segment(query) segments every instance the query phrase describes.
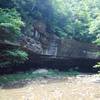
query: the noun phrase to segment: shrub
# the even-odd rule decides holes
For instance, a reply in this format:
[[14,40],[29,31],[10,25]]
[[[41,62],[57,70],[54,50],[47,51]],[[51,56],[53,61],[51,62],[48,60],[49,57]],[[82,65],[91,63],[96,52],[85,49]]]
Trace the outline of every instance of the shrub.
[[11,51],[6,51],[7,55],[12,59],[13,63],[23,63],[27,58],[28,60],[28,55],[25,51],[19,50],[13,50]]
[[3,51],[0,55],[1,57],[3,55],[4,60],[3,58],[0,62],[0,67],[6,67],[10,65],[12,65],[16,63],[19,64],[20,63],[24,63],[24,60],[25,62],[28,58],[28,54],[26,52],[19,49],[14,49],[16,50],[7,50]]
[[[17,10],[13,8],[11,9],[4,9],[0,8],[0,41],[2,41],[6,40],[15,42],[20,34],[21,34],[21,27],[25,25],[24,24],[22,20],[21,19],[20,14],[16,11]],[[0,52],[0,67],[6,67],[13,64],[18,63],[22,63],[26,60],[28,59],[28,55],[25,51],[21,50],[20,49],[16,47],[15,49],[8,49],[10,48],[2,49]]]
[[11,41],[16,39],[16,37],[20,35],[21,31],[21,27],[25,25],[24,24],[21,20],[20,14],[14,9],[1,9],[0,7],[0,30],[3,30],[1,32],[3,33],[0,33],[0,39],[3,40],[10,40]]

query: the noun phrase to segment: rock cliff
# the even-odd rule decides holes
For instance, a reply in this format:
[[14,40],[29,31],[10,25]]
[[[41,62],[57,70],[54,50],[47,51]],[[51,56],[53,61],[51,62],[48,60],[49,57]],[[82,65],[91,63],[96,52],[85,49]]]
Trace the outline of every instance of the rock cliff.
[[49,33],[48,33],[46,29],[47,29],[46,23],[45,23],[42,21],[40,21],[36,20],[33,25],[33,30],[31,35],[29,37],[27,34],[23,34],[20,39],[20,44],[25,47],[36,53],[46,55],[50,55],[58,57],[63,57],[67,58],[65,57],[80,58],[87,58],[96,59],[100,58],[99,54],[98,56],[97,53],[98,52],[100,52],[100,47],[97,46],[93,44],[89,43],[85,43],[77,41],[73,39],[66,39],[68,38],[61,39],[57,36],[53,34]]

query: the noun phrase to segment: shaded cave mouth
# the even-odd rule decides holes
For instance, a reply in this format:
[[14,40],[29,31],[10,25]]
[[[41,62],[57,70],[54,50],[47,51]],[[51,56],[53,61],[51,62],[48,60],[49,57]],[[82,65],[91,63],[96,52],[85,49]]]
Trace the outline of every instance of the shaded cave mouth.
[[45,69],[49,70],[49,69],[61,71],[65,72],[66,71],[73,70],[71,71],[76,71],[84,73],[97,73],[100,69],[100,68],[93,68],[94,64],[95,66],[98,61],[97,60],[89,59],[70,59],[68,60],[63,60],[47,61],[43,61],[39,60],[41,61],[38,60],[37,62],[33,62],[29,60],[30,61],[26,61],[24,64],[20,64],[14,65],[10,67],[4,68],[0,68],[0,75],[9,74],[13,74],[19,72],[24,72],[32,70],[34,71],[38,69]]

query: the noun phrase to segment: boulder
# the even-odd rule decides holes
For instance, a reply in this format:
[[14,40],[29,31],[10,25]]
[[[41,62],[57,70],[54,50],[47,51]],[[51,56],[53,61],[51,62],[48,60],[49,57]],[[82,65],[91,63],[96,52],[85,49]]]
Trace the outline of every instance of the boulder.
[[33,74],[39,73],[40,74],[47,74],[48,72],[48,70],[46,69],[38,69],[34,71]]

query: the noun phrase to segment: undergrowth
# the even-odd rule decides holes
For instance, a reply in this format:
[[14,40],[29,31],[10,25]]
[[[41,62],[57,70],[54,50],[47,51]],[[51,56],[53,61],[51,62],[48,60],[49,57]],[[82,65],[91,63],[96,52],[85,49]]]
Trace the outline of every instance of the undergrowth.
[[40,77],[45,78],[50,78],[57,77],[55,78],[61,77],[74,76],[78,75],[81,73],[74,71],[67,71],[63,72],[56,70],[48,70],[48,72],[46,73],[38,73],[37,71],[37,73],[34,71],[20,72],[19,73],[6,75],[0,76],[0,84],[4,84],[17,81],[24,80],[32,80],[40,78]]

